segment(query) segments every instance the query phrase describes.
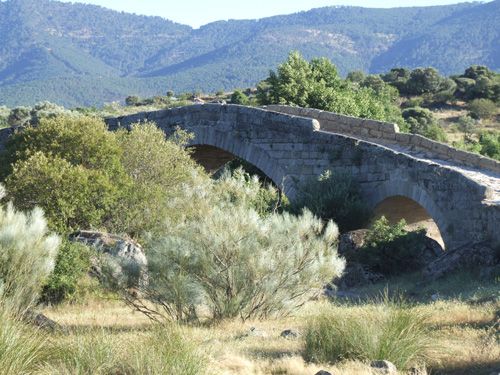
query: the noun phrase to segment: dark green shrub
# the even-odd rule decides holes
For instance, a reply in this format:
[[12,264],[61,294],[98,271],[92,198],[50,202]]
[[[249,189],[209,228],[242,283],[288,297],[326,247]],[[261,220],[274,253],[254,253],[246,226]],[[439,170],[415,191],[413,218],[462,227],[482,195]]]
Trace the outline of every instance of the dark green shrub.
[[443,142],[446,141],[446,135],[444,131],[438,124],[433,115],[431,111],[425,108],[418,107],[406,108],[408,109],[403,110],[402,115],[406,123],[408,124],[410,132],[413,134],[419,134],[429,138],[435,140]]
[[458,142],[453,143],[454,147],[477,153],[500,161],[500,132],[491,131],[489,132],[480,132],[478,141],[470,137],[466,137],[464,141]]
[[366,265],[375,271],[387,275],[395,275],[410,271],[416,270],[423,266],[423,257],[420,255],[423,250],[426,233],[425,229],[410,232],[405,229],[407,223],[403,220],[392,226],[384,216],[375,221],[369,230],[365,239],[365,243],[361,250],[354,254],[352,259]]
[[291,211],[297,213],[306,208],[319,217],[325,220],[332,220],[339,226],[341,233],[356,229],[362,228],[368,221],[370,216],[370,211],[361,198],[358,185],[355,183],[350,175],[346,173],[334,173],[327,171],[317,178],[312,179],[300,185],[296,200],[292,204]]
[[99,170],[111,177],[115,178],[115,183],[120,184],[124,173],[120,162],[121,150],[114,133],[108,131],[105,123],[100,119],[82,116],[75,117],[65,116],[60,116],[53,118],[43,118],[37,127],[29,127],[23,131],[15,133],[7,142],[6,149],[1,158],[2,174],[3,179],[12,171],[12,166],[19,161],[25,161],[38,151],[48,157],[51,156],[58,157],[75,166],[80,165],[87,169]]
[[125,100],[126,105],[129,106],[136,106],[140,104],[141,103],[141,99],[137,96],[128,96]]
[[121,165],[131,182],[122,189],[123,197],[117,204],[115,210],[119,214],[111,216],[106,224],[110,231],[117,233],[126,233],[135,238],[142,236],[145,232],[156,233],[163,227],[166,219],[172,216],[172,210],[168,203],[173,199],[182,195],[182,191],[188,186],[193,185],[196,177],[204,174],[185,148],[184,143],[189,139],[189,135],[181,131],[174,134],[170,139],[166,139],[164,132],[153,123],[143,123],[135,125],[131,131],[121,130],[115,133],[121,150],[120,157]]
[[58,253],[54,269],[43,289],[42,294],[42,301],[48,303],[56,303],[73,298],[76,294],[79,281],[86,276],[90,269],[91,264],[90,259],[93,250],[82,244],[72,243],[68,241],[64,241]]
[[481,146],[480,154],[481,154],[500,161],[500,132],[482,132],[479,137],[479,143]]
[[24,126],[28,124],[31,118],[31,108],[27,107],[16,107],[11,110],[7,121],[8,121],[9,126]]
[[249,101],[249,98],[240,90],[235,90],[231,96],[231,98],[230,99],[232,104],[247,105],[248,105]]
[[36,152],[29,159],[18,161],[14,166],[13,171],[5,181],[9,196],[20,209],[27,210],[37,206],[43,209],[49,222],[49,226],[60,233],[67,233],[82,228],[93,228],[100,227],[113,211],[113,209],[121,196],[121,192],[115,182],[104,171],[87,169],[80,165],[72,165],[67,161],[58,157],[48,156],[40,152]]
[[498,112],[498,109],[496,105],[493,101],[486,99],[474,99],[469,105],[469,110],[472,116],[477,119],[486,119],[490,118]]

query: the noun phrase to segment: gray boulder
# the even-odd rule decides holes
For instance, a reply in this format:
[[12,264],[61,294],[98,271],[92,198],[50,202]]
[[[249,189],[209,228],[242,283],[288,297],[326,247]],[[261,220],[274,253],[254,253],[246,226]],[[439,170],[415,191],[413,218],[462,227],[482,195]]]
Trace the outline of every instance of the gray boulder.
[[482,243],[471,245],[466,245],[458,248],[445,251],[437,258],[425,266],[423,270],[423,276],[428,281],[436,280],[450,273],[463,269],[470,269],[478,267],[485,268],[489,268],[492,273],[498,270],[499,258],[498,250],[493,249],[489,243]]
[[280,335],[280,337],[288,339],[294,339],[299,337],[299,333],[296,331],[291,329],[287,329],[283,331],[282,331]]
[[[118,280],[123,274],[124,268],[128,268],[129,274],[134,274],[138,284],[143,286],[147,281],[147,259],[141,245],[128,237],[94,231],[80,230],[70,236],[70,240],[74,242],[78,242],[94,248],[98,251],[98,257],[92,259],[92,273],[100,279],[111,276]],[[105,276],[102,269],[103,261],[105,261],[108,271]]]
[[339,280],[335,282],[340,289],[344,289],[361,286],[372,284],[381,280],[384,279],[384,275],[379,273],[370,271],[368,268],[360,263],[354,262],[347,262],[346,269],[345,267],[344,272]]
[[378,374],[392,375],[396,375],[398,373],[397,369],[395,365],[389,361],[385,360],[378,360],[376,361],[372,361],[370,365]]
[[365,242],[366,234],[367,236],[368,230],[366,229],[360,229],[356,230],[342,234],[339,239],[338,253],[342,256],[348,259],[348,258],[361,249]]

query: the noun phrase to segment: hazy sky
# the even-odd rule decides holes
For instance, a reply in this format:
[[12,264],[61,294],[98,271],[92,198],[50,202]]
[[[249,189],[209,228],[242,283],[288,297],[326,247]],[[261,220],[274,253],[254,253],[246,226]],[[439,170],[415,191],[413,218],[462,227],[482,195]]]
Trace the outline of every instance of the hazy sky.
[[197,27],[216,20],[237,19],[252,19],[281,14],[286,14],[318,7],[338,5],[346,5],[370,7],[387,7],[420,6],[441,5],[462,2],[466,0],[359,0],[352,1],[346,0],[247,0],[241,1],[231,0],[113,0],[62,0],[68,2],[90,3],[117,10],[140,14],[160,16],[177,22]]

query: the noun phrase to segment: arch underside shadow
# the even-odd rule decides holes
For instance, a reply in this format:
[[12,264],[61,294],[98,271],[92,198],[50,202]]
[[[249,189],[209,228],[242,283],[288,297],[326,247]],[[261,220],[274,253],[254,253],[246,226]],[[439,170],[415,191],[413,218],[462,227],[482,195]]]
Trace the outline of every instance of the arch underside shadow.
[[402,196],[391,196],[378,203],[374,209],[374,219],[377,219],[383,216],[392,224],[398,223],[402,219],[406,220],[408,230],[416,230],[423,227],[426,230],[427,236],[438,242],[443,249],[445,247],[443,238],[439,229],[433,218],[430,215],[420,204],[409,198]]
[[394,222],[402,218],[404,218],[411,227],[416,227],[421,224],[428,230],[428,235],[437,241],[445,248],[452,248],[452,241],[447,231],[448,223],[441,211],[436,205],[427,192],[415,184],[410,184],[406,181],[387,181],[369,195],[369,203],[376,216],[380,216],[383,214],[388,217],[389,221]]
[[191,153],[191,157],[199,164],[204,167],[205,171],[211,174],[215,173],[225,165],[230,162],[237,157],[233,154],[216,147],[209,145],[195,145],[188,147],[192,150]]
[[280,167],[278,162],[272,158],[266,151],[259,147],[243,140],[235,136],[228,132],[220,132],[204,129],[193,129],[195,137],[187,146],[195,148],[193,158],[199,162],[207,171],[212,172],[219,168],[236,157],[250,163],[258,169],[271,180],[273,184],[283,190],[285,194],[293,193],[293,187],[286,183],[286,178],[285,174]]

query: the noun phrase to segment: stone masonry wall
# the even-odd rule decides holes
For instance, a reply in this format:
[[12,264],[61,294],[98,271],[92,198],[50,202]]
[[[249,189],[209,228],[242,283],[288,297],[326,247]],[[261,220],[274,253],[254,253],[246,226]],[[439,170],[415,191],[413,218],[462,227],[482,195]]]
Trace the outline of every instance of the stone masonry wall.
[[[477,242],[488,238],[500,242],[500,234],[492,223],[500,223],[500,205],[485,206],[484,202],[486,195],[486,188],[467,178],[457,171],[442,167],[439,163],[421,161],[396,150],[364,140],[359,136],[336,133],[319,128],[318,121],[308,118],[288,115],[256,108],[228,105],[198,105],[140,114],[107,120],[111,129],[121,126],[128,127],[143,120],[153,120],[169,135],[177,125],[196,135],[191,144],[213,146],[246,160],[260,169],[278,185],[282,187],[291,200],[297,194],[303,182],[316,177],[327,169],[338,172],[346,171],[359,183],[366,201],[373,206],[386,198],[400,195],[413,199],[428,211],[437,224],[448,249],[470,242]],[[399,134],[410,142],[410,135],[398,133],[393,126],[393,135]],[[367,122],[381,126],[387,134],[391,130],[382,124]]]
[[443,143],[431,140],[423,136],[405,133],[400,133],[397,125],[385,122],[340,115],[330,112],[315,109],[295,107],[280,105],[270,105],[263,107],[269,110],[292,115],[313,118],[319,121],[321,130],[329,132],[351,135],[370,141],[389,145],[394,144],[404,147],[408,147],[415,151],[421,152],[430,158],[435,158],[447,161],[454,161],[467,166],[490,170],[496,172],[500,172],[500,164],[498,161],[473,153],[457,149]]

